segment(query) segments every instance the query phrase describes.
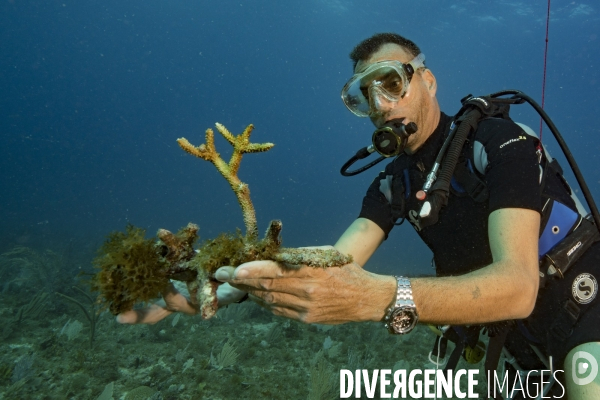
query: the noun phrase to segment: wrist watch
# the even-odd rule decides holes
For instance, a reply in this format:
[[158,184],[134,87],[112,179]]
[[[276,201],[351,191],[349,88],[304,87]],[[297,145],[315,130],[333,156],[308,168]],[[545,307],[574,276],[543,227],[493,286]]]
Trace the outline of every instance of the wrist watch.
[[386,314],[383,320],[385,328],[392,334],[406,334],[412,331],[419,319],[413,299],[411,285],[409,279],[401,276],[395,276],[397,283],[396,297],[394,303],[386,310]]

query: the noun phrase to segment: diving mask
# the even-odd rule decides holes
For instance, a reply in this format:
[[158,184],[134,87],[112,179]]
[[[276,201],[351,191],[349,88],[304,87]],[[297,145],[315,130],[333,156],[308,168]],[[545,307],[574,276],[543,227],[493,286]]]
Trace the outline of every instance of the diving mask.
[[380,61],[369,66],[365,71],[355,74],[347,83],[342,90],[341,96],[346,106],[351,112],[360,117],[368,117],[374,112],[381,109],[383,103],[391,103],[393,105],[406,95],[412,78],[416,70],[424,67],[425,56],[421,53],[407,64],[394,60]]

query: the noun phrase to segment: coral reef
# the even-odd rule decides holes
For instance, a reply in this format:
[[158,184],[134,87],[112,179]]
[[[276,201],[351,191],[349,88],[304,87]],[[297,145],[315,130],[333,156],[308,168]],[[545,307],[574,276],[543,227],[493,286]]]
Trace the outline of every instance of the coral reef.
[[93,281],[93,289],[100,292],[100,300],[115,314],[131,309],[135,303],[148,301],[159,296],[169,286],[170,278],[185,282],[192,297],[192,303],[198,307],[203,318],[208,319],[215,315],[218,309],[216,291],[219,283],[213,278],[214,272],[222,266],[236,266],[253,260],[274,260],[290,266],[303,265],[314,267],[339,267],[352,261],[351,256],[344,255],[333,249],[291,249],[281,248],[280,234],[282,227],[281,221],[271,221],[263,239],[259,239],[255,212],[248,185],[240,180],[237,175],[243,154],[267,151],[273,147],[272,143],[255,144],[249,141],[253,126],[249,125],[240,135],[234,136],[223,125],[216,123],[217,130],[234,148],[229,162],[225,162],[215,149],[213,129],[206,130],[206,143],[196,147],[184,138],[177,139],[179,144],[187,153],[211,162],[228,182],[235,194],[242,209],[246,232],[245,236],[238,230],[235,234],[224,233],[213,239],[205,241],[196,252],[193,246],[197,238],[198,226],[190,223],[176,234],[162,228],[157,232],[158,241],[144,238],[145,231],[128,225],[125,233],[117,232],[110,234],[94,263],[99,270]]

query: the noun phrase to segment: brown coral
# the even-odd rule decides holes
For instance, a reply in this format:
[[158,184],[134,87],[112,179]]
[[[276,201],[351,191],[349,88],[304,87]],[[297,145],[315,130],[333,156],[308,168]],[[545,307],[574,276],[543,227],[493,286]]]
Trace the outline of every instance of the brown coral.
[[153,240],[144,238],[145,230],[128,225],[125,232],[111,232],[101,248],[98,256],[94,261],[94,266],[100,269],[92,282],[92,289],[101,293],[101,299],[114,315],[133,308],[134,304],[138,302],[147,302],[159,296],[169,283],[169,278],[167,274],[169,266],[165,259],[160,257],[155,244]]
[[273,147],[273,143],[255,144],[249,141],[253,126],[249,125],[241,135],[233,136],[222,124],[216,124],[217,129],[234,148],[230,161],[226,163],[215,150],[214,135],[211,129],[206,130],[206,143],[196,147],[183,138],[177,140],[180,145],[187,153],[212,162],[229,183],[237,197],[243,212],[246,234],[242,235],[239,230],[234,234],[221,234],[217,238],[205,241],[196,253],[193,248],[198,229],[197,225],[190,223],[176,234],[163,229],[159,230],[157,243],[144,239],[144,230],[128,226],[126,233],[115,232],[110,235],[94,264],[102,270],[96,276],[94,288],[100,292],[100,296],[114,314],[130,309],[137,302],[150,300],[158,296],[169,283],[169,278],[186,282],[194,303],[199,307],[202,317],[206,319],[212,317],[217,311],[216,289],[219,283],[213,279],[214,271],[223,266],[238,266],[246,262],[257,260],[274,260],[290,265],[302,264],[317,267],[332,267],[341,266],[352,261],[352,257],[344,255],[333,249],[282,249],[280,235],[282,225],[280,221],[271,222],[263,239],[258,239],[256,219],[248,185],[242,182],[237,175],[243,154],[266,151]]

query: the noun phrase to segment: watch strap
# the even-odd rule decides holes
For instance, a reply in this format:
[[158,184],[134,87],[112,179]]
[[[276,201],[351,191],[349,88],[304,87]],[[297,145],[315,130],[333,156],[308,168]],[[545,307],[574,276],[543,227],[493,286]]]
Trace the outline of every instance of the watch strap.
[[414,306],[415,304],[413,300],[411,283],[409,279],[405,277],[401,276],[393,276],[396,278],[397,282],[396,296],[394,301],[391,305],[386,312],[386,317],[388,317],[394,309],[403,306]]
[[385,315],[383,320],[385,328],[391,331],[390,320],[394,311],[399,308],[406,307],[412,308],[416,312],[416,308],[415,304],[413,300],[412,289],[410,281],[408,278],[401,276],[394,276],[397,282],[396,295],[394,301],[386,311]]

